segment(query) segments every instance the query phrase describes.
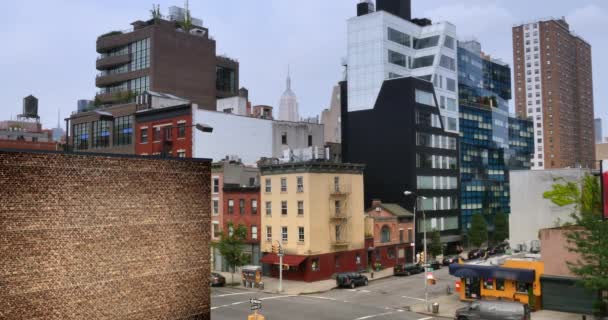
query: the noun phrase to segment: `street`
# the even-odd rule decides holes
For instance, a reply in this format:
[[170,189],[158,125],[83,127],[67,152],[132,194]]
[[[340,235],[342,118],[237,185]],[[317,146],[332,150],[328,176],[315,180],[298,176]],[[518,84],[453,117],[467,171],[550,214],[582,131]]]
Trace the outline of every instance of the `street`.
[[[268,319],[274,319],[307,320],[311,319],[346,320],[381,319],[409,319],[416,320],[425,319],[430,320],[434,318],[409,312],[407,307],[424,302],[424,293],[423,274],[406,277],[391,277],[370,282],[370,286],[353,289],[335,289],[325,293],[295,296],[260,293],[230,288],[211,288],[211,295],[212,305],[211,309],[212,319],[245,319],[249,312],[249,299],[254,298],[262,300],[262,308],[261,313]],[[445,295],[448,283],[453,288],[453,278],[449,276],[447,267],[435,272],[437,280],[437,285],[429,286],[429,298]]]

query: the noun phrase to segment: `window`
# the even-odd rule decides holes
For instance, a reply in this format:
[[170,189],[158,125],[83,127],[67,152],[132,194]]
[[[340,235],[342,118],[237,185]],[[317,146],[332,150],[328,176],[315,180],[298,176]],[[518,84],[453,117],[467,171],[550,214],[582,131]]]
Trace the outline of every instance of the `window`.
[[387,249],[387,255],[389,259],[394,259],[395,257],[395,248],[392,247]]
[[334,177],[334,191],[336,192],[340,192],[340,177]]
[[178,138],[184,138],[186,135],[186,124],[184,123],[179,123],[178,126],[177,130],[178,132]]
[[494,290],[494,279],[488,278],[490,279],[484,279],[483,281],[483,285],[484,289],[489,290]]
[[447,118],[448,122],[448,130],[455,131],[457,130],[457,120],[454,118],[449,117]]
[[390,50],[388,50],[388,62],[402,67],[407,67],[406,56],[400,53]]
[[528,292],[529,285],[528,283],[520,282],[516,282],[516,292],[519,293],[523,293],[527,294]]
[[453,49],[455,48],[455,39],[451,37],[446,35],[444,42],[444,46],[448,48]]
[[458,109],[456,101],[456,99],[450,98],[446,98],[447,109],[450,111],[457,111]]
[[391,232],[390,227],[389,227],[385,225],[385,226],[382,227],[381,232],[381,241],[382,243],[386,243],[391,241]]
[[456,81],[454,79],[448,78],[446,76],[446,86],[447,90],[454,92],[456,92]]
[[161,128],[159,127],[154,127],[153,130],[153,141],[160,141],[161,137]]
[[435,177],[427,176],[418,176],[417,179],[417,188],[420,189],[433,189],[434,187],[434,182],[433,184],[434,179],[433,178]]
[[213,238],[217,238],[221,232],[219,226],[220,228],[219,223],[215,223],[215,222],[213,223],[212,236]]
[[410,227],[410,229],[408,229],[408,242],[413,242],[413,231]]
[[239,212],[241,215],[245,214],[245,201],[244,199],[240,199],[239,202]]
[[92,144],[92,148],[103,148],[109,146],[110,138],[110,122],[105,120],[96,121],[92,122],[93,135]]
[[434,63],[434,55],[428,55],[430,56],[425,56],[417,58],[414,59],[413,65],[412,67],[413,69],[427,67],[432,66]]
[[177,156],[180,158],[186,158],[186,151],[184,150],[178,150],[177,152]]
[[298,215],[300,216],[304,215],[304,203],[303,201],[299,201],[297,202],[298,210]]
[[147,68],[150,66],[150,38],[146,38],[132,43],[130,44],[130,48],[132,59],[130,65],[130,71],[134,71]]
[[360,253],[356,253],[355,261],[357,265],[360,265],[361,263],[361,258]]
[[308,147],[312,147],[313,145],[313,139],[312,135],[308,135]]
[[410,36],[406,34],[396,30],[389,27],[388,30],[388,40],[399,44],[405,46],[410,47]]
[[172,140],[172,128],[171,126],[167,126],[163,128],[163,132],[164,138],[165,140],[170,141]]
[[303,192],[304,190],[303,182],[303,178],[302,176],[298,176],[297,179],[297,192]]
[[404,238],[404,231],[405,230],[401,229],[399,231],[399,240],[402,244],[403,243],[405,239]]
[[252,227],[251,225],[251,239],[253,240],[257,240],[258,238],[258,231],[257,226],[253,225]]
[[229,214],[233,214],[234,212],[234,200],[230,199],[228,201],[228,212]]
[[281,180],[281,192],[287,192],[287,179],[284,177],[282,177]]
[[456,69],[456,64],[454,59],[450,57],[443,55],[442,54],[440,61],[440,66],[450,70],[455,71]]
[[218,194],[219,192],[219,177],[213,177],[213,192],[214,194]]
[[299,227],[298,230],[298,241],[302,243],[305,241],[304,228],[305,227]]
[[132,116],[125,116],[121,117],[114,118],[113,141],[113,145],[129,145],[132,143],[133,129],[133,120]]
[[287,209],[287,201],[281,201],[281,213],[282,215],[286,215],[288,214]]
[[257,200],[255,199],[251,199],[251,214],[256,215],[257,213]]
[[272,228],[271,226],[267,226],[266,229],[266,240],[270,242],[272,241]]
[[143,144],[148,142],[148,129],[147,127],[145,128],[140,128],[140,143],[142,143]]
[[281,140],[282,138],[282,145],[286,145],[288,144],[287,139],[287,133],[282,133]]
[[73,138],[74,148],[77,150],[84,150],[89,148],[88,143],[89,145],[89,123],[82,123],[73,125]]
[[265,181],[265,191],[266,193],[270,193],[272,189],[271,186],[271,180],[270,178],[266,178]]
[[421,49],[433,47],[437,46],[439,43],[439,36],[437,35],[438,36],[433,36],[425,38],[420,39],[416,38],[414,38],[414,48],[417,49]]
[[213,200],[213,213],[214,215],[218,215],[219,213],[219,200]]
[[281,236],[282,242],[287,242],[288,240],[288,227],[284,226],[281,229]]
[[340,215],[341,213],[341,201],[339,200],[335,200],[334,204],[335,208],[335,213],[336,215]]
[[229,232],[229,236],[232,237],[234,233],[234,227],[231,225],[229,225],[228,228]]
[[266,201],[265,203],[265,207],[266,215],[269,216],[272,214],[271,203],[270,201]]
[[313,258],[311,264],[311,270],[314,271],[319,271],[320,269],[319,258]]
[[496,279],[496,290],[503,291],[505,290],[505,280],[503,279]]
[[434,97],[433,93],[416,89],[415,92],[415,98],[417,103],[423,104],[435,107]]

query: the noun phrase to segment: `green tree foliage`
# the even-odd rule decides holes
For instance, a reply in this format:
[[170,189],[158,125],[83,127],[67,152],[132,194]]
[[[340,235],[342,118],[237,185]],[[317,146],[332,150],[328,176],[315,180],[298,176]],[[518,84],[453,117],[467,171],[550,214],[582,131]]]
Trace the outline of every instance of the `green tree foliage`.
[[[560,206],[574,205],[575,211],[572,215],[575,227],[566,233],[568,244],[567,249],[580,255],[576,262],[568,262],[569,269],[575,274],[581,278],[581,283],[585,288],[597,292],[608,291],[608,221],[602,221],[602,215],[601,190],[598,177],[587,175],[578,182],[566,182],[553,184],[552,189],[542,194],[545,198]],[[607,300],[596,302],[596,312],[605,314]]]
[[235,226],[231,221],[228,225],[228,232],[223,232],[222,231],[220,241],[214,245],[219,251],[224,260],[232,271],[232,278],[231,283],[234,283],[234,273],[237,267],[243,266],[250,261],[250,256],[242,252],[242,247],[247,238],[247,228],[243,225]]
[[479,248],[482,244],[488,240],[487,223],[484,217],[480,214],[474,214],[472,218],[471,226],[468,232],[469,241],[472,245]]
[[430,245],[428,249],[430,254],[435,257],[441,254],[442,254],[442,246],[440,238],[440,233],[437,229],[433,229],[431,233],[431,241]]
[[501,243],[502,242],[509,237],[509,232],[508,217],[505,213],[499,212],[494,217],[494,239],[497,243]]

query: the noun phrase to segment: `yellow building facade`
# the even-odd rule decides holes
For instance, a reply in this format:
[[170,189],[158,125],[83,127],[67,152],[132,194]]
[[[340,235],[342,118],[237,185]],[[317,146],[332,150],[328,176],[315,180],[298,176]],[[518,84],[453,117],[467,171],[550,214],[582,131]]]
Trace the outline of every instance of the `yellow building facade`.
[[261,186],[260,195],[261,201],[262,251],[267,253],[261,260],[270,270],[270,274],[274,276],[278,273],[277,258],[272,252],[272,244],[280,243],[284,253],[283,261],[286,265],[284,275],[286,279],[313,281],[330,278],[332,274],[339,272],[363,270],[366,266],[364,245],[365,225],[364,220],[363,165],[313,162],[270,165],[261,167]]

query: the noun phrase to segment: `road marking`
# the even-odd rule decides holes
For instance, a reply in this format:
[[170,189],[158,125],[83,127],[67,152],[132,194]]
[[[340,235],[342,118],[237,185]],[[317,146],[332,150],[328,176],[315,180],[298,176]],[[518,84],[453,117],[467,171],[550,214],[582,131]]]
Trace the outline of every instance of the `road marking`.
[[402,298],[411,299],[419,301],[423,301],[423,302],[426,300],[419,298],[406,296],[402,296]]
[[302,296],[300,297],[309,298],[325,300],[333,301],[337,301],[337,299],[333,298],[317,296]]
[[[212,307],[211,306],[210,310],[216,310],[216,309],[228,307],[242,304],[249,303],[251,302],[249,300],[245,300],[245,301],[234,302],[230,304],[223,305]],[[262,298],[258,299],[260,300],[269,300],[285,298],[295,297],[295,295],[280,295],[278,296],[274,296]]]
[[417,320],[429,320],[434,318],[431,317],[428,317],[419,319]]
[[219,295],[211,296],[211,298],[220,298],[225,297],[238,295],[251,294],[256,294],[253,292],[238,292],[240,293],[235,293],[223,294]]
[[393,314],[396,312],[388,312],[384,313],[372,315],[357,318],[354,320],[361,320],[368,319],[372,318],[379,317],[387,315]]

